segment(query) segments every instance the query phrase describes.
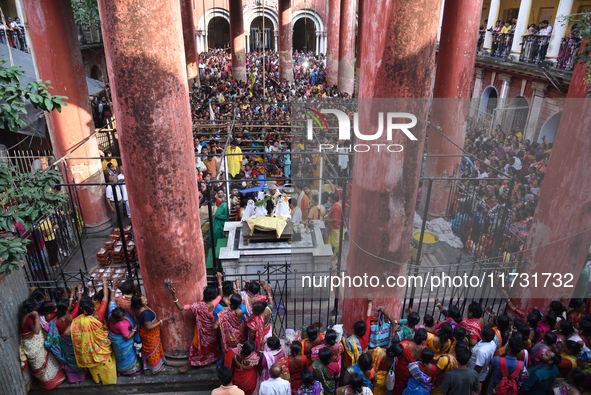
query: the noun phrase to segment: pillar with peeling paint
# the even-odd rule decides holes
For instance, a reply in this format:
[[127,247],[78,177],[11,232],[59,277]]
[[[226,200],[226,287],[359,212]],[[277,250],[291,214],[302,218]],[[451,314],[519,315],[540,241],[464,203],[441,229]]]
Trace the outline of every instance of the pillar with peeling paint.
[[363,30],[362,29],[361,24],[363,20],[363,14],[364,2],[359,0],[358,9],[358,15],[357,38],[357,47],[356,51],[357,55],[355,58],[355,92],[358,97],[359,93],[360,73],[361,67],[361,56],[360,58],[362,41],[361,35]]
[[331,86],[338,85],[339,61],[339,40],[340,28],[341,0],[328,0],[329,4],[328,13],[327,53],[327,59],[326,76],[328,85]]
[[[60,158],[67,154],[70,149],[94,132],[94,123],[92,117],[84,68],[72,8],[70,3],[65,4],[58,0],[25,0],[24,4],[29,24],[36,27],[29,30],[40,76],[43,81],[50,80],[54,89],[49,90],[50,94],[67,96],[66,103],[61,112],[51,111],[49,117],[56,151],[55,155]],[[80,188],[78,194],[85,225],[89,227],[99,227],[108,224],[110,218],[103,189],[99,186]],[[83,183],[100,183],[105,181],[100,160],[82,159],[66,160],[66,175],[70,182]],[[71,155],[77,157],[100,157],[96,138],[92,137]]]
[[[377,111],[408,111],[417,117],[417,125],[411,130],[419,141],[411,141],[402,133],[393,133],[392,140],[387,140],[385,131],[380,138],[366,143],[377,144],[400,144],[404,146],[404,153],[390,153],[385,150],[363,153],[357,152],[355,157],[352,192],[350,250],[347,260],[347,276],[378,276],[383,287],[347,288],[345,293],[343,322],[347,331],[351,334],[354,322],[365,318],[367,293],[374,295],[374,307],[383,306],[390,315],[398,317],[402,304],[404,288],[386,287],[386,275],[406,275],[406,263],[408,259],[428,113],[435,61],[436,44],[441,0],[383,0],[378,2],[365,0],[362,28],[359,125],[365,125],[361,133],[368,135],[375,134],[378,127]],[[399,104],[398,110],[389,104]],[[356,143],[362,142],[358,137]]]
[[279,0],[278,9],[279,7],[279,73],[280,71],[279,79],[281,83],[285,80],[292,84],[293,80],[292,46],[292,35],[293,31],[292,26],[291,0]]
[[187,69],[187,74],[189,81],[193,82],[194,81],[199,82],[199,68],[196,44],[193,0],[180,0],[184,44]]
[[246,81],[246,58],[244,34],[242,0],[231,0],[229,3],[231,47],[232,61],[232,76],[238,81]]
[[354,91],[355,79],[355,26],[356,4],[356,0],[342,0],[341,7],[339,42],[338,84],[339,91],[348,93],[352,95]]
[[[433,97],[434,96],[431,123],[456,144],[463,148],[465,138],[472,83],[474,79],[475,49],[478,41],[480,18],[482,11],[482,0],[446,0],[444,9]],[[458,172],[461,161],[461,156],[453,157],[431,157],[426,159],[424,176],[429,177],[449,177]],[[445,215],[452,182],[434,181],[432,190],[428,214],[439,217]],[[444,155],[461,154],[461,151],[438,132],[430,128],[427,153],[434,155]],[[427,200],[423,198],[420,204],[423,208]]]
[[161,326],[161,339],[169,365],[185,364],[193,337],[195,319],[190,312],[179,313],[174,306],[171,295],[163,286],[163,280],[171,278],[182,302],[188,304],[202,299],[202,291],[206,284],[205,257],[199,218],[199,201],[193,142],[191,117],[180,11],[177,0],[150,2],[139,0],[99,0],[108,72],[112,89],[115,114],[120,132],[121,155],[126,167],[126,181],[134,227],[134,234],[146,296],[158,319],[175,316],[174,324],[166,323]]
[[[546,312],[549,304],[552,300],[571,299],[578,279],[585,264],[591,241],[591,180],[588,173],[591,168],[589,129],[591,122],[591,99],[587,98],[585,92],[588,88],[584,82],[585,66],[580,62],[574,69],[563,112],[553,145],[552,152],[542,185],[539,202],[524,250],[524,267],[521,272],[529,275],[529,287],[516,286],[512,296],[517,304],[526,312],[534,307]],[[533,287],[533,274],[538,274],[538,288]],[[546,277],[543,273],[552,273],[552,278],[545,284]],[[573,287],[555,286],[562,283]],[[579,298],[584,296],[574,295]]]

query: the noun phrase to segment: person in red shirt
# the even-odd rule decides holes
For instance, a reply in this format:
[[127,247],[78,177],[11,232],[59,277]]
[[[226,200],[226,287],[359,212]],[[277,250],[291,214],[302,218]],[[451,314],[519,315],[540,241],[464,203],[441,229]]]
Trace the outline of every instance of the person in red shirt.
[[367,298],[368,302],[368,307],[366,316],[364,321],[357,321],[353,327],[354,334],[346,339],[344,337],[343,340],[345,351],[343,361],[344,368],[347,368],[357,363],[359,356],[367,351],[368,347],[370,333],[369,328],[371,324],[370,320],[373,304],[373,297],[369,294]]

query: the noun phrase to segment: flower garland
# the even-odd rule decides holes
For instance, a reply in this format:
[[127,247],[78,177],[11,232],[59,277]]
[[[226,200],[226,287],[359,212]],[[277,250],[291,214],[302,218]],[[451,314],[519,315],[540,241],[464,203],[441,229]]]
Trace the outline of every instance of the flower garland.
[[268,202],[269,200],[273,198],[273,196],[269,196],[271,195],[267,196],[263,199],[259,201],[254,203],[255,206],[258,207],[262,206]]

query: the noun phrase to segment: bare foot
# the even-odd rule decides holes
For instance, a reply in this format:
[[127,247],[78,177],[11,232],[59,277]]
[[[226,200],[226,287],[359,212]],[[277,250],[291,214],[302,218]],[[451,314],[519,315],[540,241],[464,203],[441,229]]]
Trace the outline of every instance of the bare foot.
[[188,364],[178,369],[179,373],[184,373],[188,371],[190,367],[190,364]]

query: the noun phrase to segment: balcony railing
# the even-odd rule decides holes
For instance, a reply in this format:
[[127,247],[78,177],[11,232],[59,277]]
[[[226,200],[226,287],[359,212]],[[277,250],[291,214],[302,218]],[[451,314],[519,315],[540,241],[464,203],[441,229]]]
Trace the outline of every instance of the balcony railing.
[[523,36],[522,48],[519,60],[521,62],[537,64],[544,60],[546,55],[550,39],[550,36],[528,35]]
[[559,54],[557,60],[556,68],[565,70],[572,71],[575,65],[575,61],[576,55],[579,51],[581,43],[581,37],[566,37],[562,39],[562,40]]
[[502,58],[506,58],[510,53],[514,35],[514,32],[508,33],[493,33],[492,42],[491,52],[491,56]]

